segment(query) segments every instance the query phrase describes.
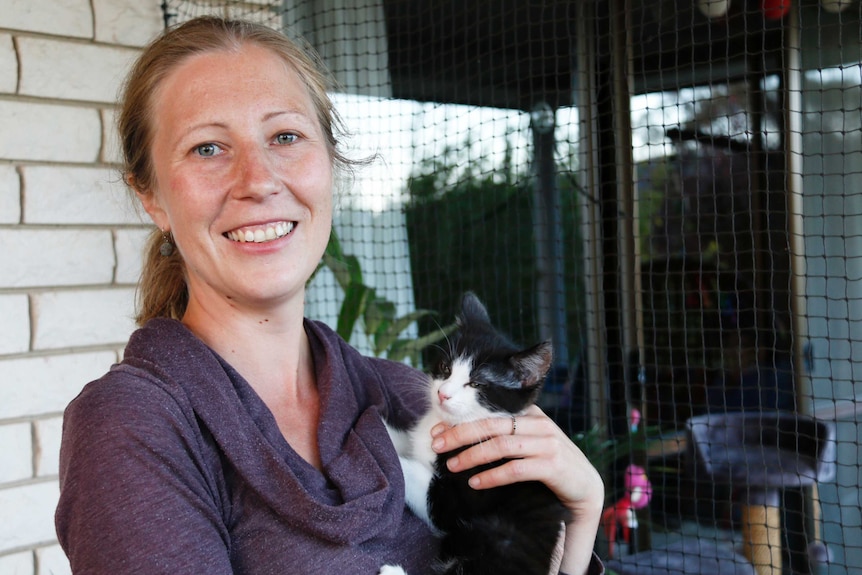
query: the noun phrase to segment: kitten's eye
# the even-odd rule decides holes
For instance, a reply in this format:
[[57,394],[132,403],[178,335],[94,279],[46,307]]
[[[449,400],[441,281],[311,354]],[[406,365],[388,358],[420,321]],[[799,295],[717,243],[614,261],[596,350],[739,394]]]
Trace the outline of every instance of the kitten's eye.
[[476,389],[482,387],[482,385],[479,381],[471,380],[464,384],[468,387]]

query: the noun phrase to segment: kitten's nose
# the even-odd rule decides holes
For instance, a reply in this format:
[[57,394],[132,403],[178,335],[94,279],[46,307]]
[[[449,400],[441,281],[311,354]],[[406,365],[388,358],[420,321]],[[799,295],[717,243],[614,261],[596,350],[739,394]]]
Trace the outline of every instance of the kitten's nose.
[[446,395],[442,390],[438,392],[438,397],[441,404],[445,402],[446,400],[450,399],[450,396]]

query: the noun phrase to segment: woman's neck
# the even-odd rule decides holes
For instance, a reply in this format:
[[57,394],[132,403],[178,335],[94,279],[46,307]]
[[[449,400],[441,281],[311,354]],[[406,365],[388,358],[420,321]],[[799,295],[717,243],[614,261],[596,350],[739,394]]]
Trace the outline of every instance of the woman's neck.
[[277,387],[284,394],[300,384],[298,374],[308,373],[311,360],[308,350],[308,343],[303,323],[303,302],[301,297],[276,307],[266,308],[253,308],[234,305],[212,306],[204,305],[191,295],[188,307],[182,321],[192,332],[233,366],[264,399],[273,394],[272,387]]
[[304,328],[302,299],[292,308],[282,307],[264,312],[260,310],[242,310],[237,307],[223,308],[214,313],[212,308],[199,305],[194,298],[191,298],[182,322],[197,336],[230,364],[247,381],[270,410],[282,434],[297,453],[313,466],[321,468],[317,431],[320,406],[313,360],[307,335]]

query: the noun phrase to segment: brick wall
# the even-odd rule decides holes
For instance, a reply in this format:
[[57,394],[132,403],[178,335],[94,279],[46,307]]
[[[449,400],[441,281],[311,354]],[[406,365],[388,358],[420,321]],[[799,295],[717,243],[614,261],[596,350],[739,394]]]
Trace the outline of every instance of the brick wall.
[[104,372],[116,359],[134,324],[131,319],[141,244],[148,229],[127,200],[116,169],[116,147],[113,132],[114,103],[123,75],[141,46],[163,27],[159,0],[0,0],[0,519],[0,574],[29,575],[70,572],[54,533],[53,514],[58,495],[57,466],[62,410],[83,384]]

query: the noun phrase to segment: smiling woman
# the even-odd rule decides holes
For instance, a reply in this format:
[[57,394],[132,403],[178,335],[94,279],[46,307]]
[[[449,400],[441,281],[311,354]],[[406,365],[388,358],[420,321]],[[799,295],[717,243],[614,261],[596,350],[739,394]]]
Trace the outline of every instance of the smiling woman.
[[[218,31],[220,24],[209,19],[200,19],[182,26],[182,33],[167,35],[153,43],[151,47],[139,60],[128,77],[119,126],[125,161],[125,179],[148,209],[158,207],[158,190],[154,162],[156,138],[181,137],[188,150],[175,150],[175,154],[195,155],[200,159],[218,156],[227,151],[216,140],[208,141],[201,132],[205,128],[184,115],[192,111],[198,112],[199,122],[204,122],[202,103],[219,109],[230,102],[212,102],[213,93],[240,96],[234,88],[254,89],[247,83],[253,71],[243,69],[241,47],[246,44],[259,51],[266,50],[269,63],[283,71],[282,79],[303,102],[304,110],[296,111],[290,101],[283,102],[283,109],[259,110],[261,114],[291,115],[293,120],[302,119],[306,128],[320,139],[335,170],[351,169],[352,163],[337,150],[338,137],[342,133],[340,120],[327,94],[327,80],[315,58],[279,33],[262,26],[238,25]],[[184,277],[185,267],[182,250],[175,250],[173,261],[163,261],[159,248],[169,239],[170,222],[155,220],[160,229],[151,236],[140,292],[139,325],[154,317],[183,318],[189,298]],[[215,92],[194,95],[201,100],[194,100],[184,86],[176,86],[178,68],[192,67],[192,61],[216,54],[224,60],[220,69],[222,86],[189,86],[191,90],[215,88]],[[300,137],[297,133],[285,131],[274,134],[273,145],[291,145]],[[183,109],[170,92],[172,85],[188,98],[188,109]],[[179,124],[159,115],[159,104],[167,96],[170,100],[164,111],[180,120]],[[229,229],[222,233],[234,233],[234,240],[248,239],[248,230]],[[248,222],[265,226],[274,222]],[[185,131],[169,133],[171,127]],[[226,127],[212,125],[209,130]],[[206,61],[194,64],[206,66]]]
[[[328,241],[332,216],[332,168],[328,146],[306,87],[296,70],[269,49],[253,46],[198,54],[186,59],[161,81],[150,108],[159,122],[152,134],[152,167],[150,188],[135,188],[147,212],[162,231],[172,233],[184,263],[189,299],[182,321],[217,348],[225,317],[232,314],[244,316],[246,307],[268,308],[271,322],[282,311],[288,312],[285,321],[294,321],[295,309],[301,307],[305,283],[315,269]],[[295,306],[282,306],[284,300],[297,300]],[[255,241],[234,241],[232,237],[251,238]]]
[[[208,17],[196,19],[165,32],[146,49],[129,76],[119,124],[126,162],[125,179],[155,224],[140,288],[139,330],[130,339],[122,362],[83,390],[65,411],[60,470],[61,495],[56,514],[57,533],[75,572],[253,574],[326,572],[374,574],[383,564],[399,564],[416,574],[430,573],[439,542],[427,525],[405,507],[402,471],[382,418],[401,428],[412,426],[424,408],[426,376],[407,365],[361,355],[326,325],[304,318],[305,286],[324,253],[331,231],[333,171],[350,166],[337,149],[337,120],[315,61],[283,35],[263,26]],[[578,518],[566,531],[563,567],[572,574],[587,570],[601,507],[601,481],[561,432],[551,440],[524,432],[516,455],[502,448],[498,458],[523,458],[522,473],[485,477],[483,485],[508,484],[528,478],[546,483]],[[476,442],[467,429],[438,431],[446,452]],[[534,430],[554,425],[542,414],[533,415]]]

